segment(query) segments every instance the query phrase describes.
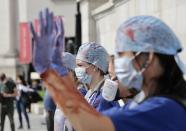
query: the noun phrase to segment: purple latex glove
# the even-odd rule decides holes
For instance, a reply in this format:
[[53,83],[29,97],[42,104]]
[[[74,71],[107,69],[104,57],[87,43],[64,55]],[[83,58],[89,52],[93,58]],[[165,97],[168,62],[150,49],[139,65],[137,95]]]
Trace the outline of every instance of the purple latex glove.
[[[33,48],[33,64],[35,69],[38,73],[42,73],[48,69],[51,68],[55,69],[56,71],[62,75],[66,75],[67,73],[67,69],[64,67],[62,65],[61,53],[58,52],[62,50],[57,47],[60,46],[60,47],[63,45],[58,44],[59,38],[59,36],[64,35],[59,33],[58,28],[54,28],[56,27],[53,21],[53,12],[49,13],[48,9],[47,8],[44,12],[40,12],[39,16],[40,24],[40,30],[39,35],[35,32],[32,22],[31,25],[31,30],[33,37],[34,41]],[[63,25],[60,26],[63,27]]]
[[62,64],[62,53],[64,50],[64,31],[63,22],[61,17],[58,17],[54,23],[55,23],[55,29],[56,37],[56,41],[54,55],[52,57],[52,67],[56,69],[61,75],[65,74],[67,72],[67,68],[65,71],[63,67],[62,69],[63,62]]

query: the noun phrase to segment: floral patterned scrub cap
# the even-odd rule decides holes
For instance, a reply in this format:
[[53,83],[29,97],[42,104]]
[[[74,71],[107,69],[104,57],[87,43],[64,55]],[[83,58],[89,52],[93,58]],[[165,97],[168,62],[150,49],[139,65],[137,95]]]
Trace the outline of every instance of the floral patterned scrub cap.
[[151,16],[135,16],[122,23],[119,27],[117,31],[116,38],[116,47],[115,49],[116,53],[128,51],[137,52],[148,52],[152,51],[156,53],[168,55],[174,55],[177,63],[180,68],[184,74],[186,74],[186,70],[185,66],[177,54],[182,51],[182,47],[180,42],[174,32],[163,22],[159,19],[155,17]]
[[75,71],[76,64],[75,57],[75,56],[70,53],[66,52],[63,52],[62,55],[62,60],[65,67],[73,71]]
[[89,42],[91,43],[86,43],[81,45],[78,51],[76,58],[78,60],[80,60],[94,65],[105,73],[107,73],[108,69],[109,56],[107,52],[104,47],[101,46],[101,45],[94,42]]

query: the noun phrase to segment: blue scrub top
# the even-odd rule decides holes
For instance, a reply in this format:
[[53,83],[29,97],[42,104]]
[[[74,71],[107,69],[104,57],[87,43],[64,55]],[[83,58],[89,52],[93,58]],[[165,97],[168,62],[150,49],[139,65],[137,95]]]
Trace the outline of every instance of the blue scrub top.
[[102,111],[107,110],[114,107],[120,107],[118,102],[116,101],[112,101],[110,102],[105,100],[102,96],[102,89],[98,89],[100,90],[94,92],[89,99],[90,99],[90,103],[89,104],[94,107],[97,111],[101,112]]
[[163,97],[151,97],[140,104],[134,108],[129,110],[130,109],[122,108],[113,108],[102,113],[105,115],[109,117],[112,121],[114,125],[116,131],[186,131],[186,109],[175,101],[169,98]]
[[55,112],[56,108],[56,106],[52,98],[49,94],[48,90],[46,89],[44,100],[44,108],[48,111]]
[[77,90],[79,91],[81,95],[85,96],[87,92],[88,91],[84,88],[81,88]]
[[[100,99],[100,102],[96,109],[97,111],[101,112],[114,107],[120,107],[119,103],[117,101],[108,101],[103,98],[102,95],[99,96],[99,98],[96,99]],[[101,93],[102,94],[102,93]]]

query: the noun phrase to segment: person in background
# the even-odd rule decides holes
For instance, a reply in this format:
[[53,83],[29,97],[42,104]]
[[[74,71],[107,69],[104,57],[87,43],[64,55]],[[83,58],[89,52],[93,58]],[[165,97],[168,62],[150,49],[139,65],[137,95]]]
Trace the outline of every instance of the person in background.
[[8,116],[10,123],[11,131],[15,131],[14,116],[14,102],[16,95],[17,97],[17,92],[16,85],[13,81],[8,79],[4,73],[3,72],[0,76],[1,81],[3,85],[2,86],[1,92],[3,96],[3,99],[1,105],[2,103],[1,118],[1,128],[0,126],[1,130],[0,131],[4,131],[4,124],[6,115]]
[[34,91],[38,91],[42,90],[42,88],[39,84],[39,81],[37,80],[32,80],[31,83],[31,87]]
[[[2,104],[1,104],[3,100],[3,93],[2,95],[1,91],[3,87],[3,82],[0,78],[0,119],[1,117]],[[0,126],[1,124],[1,118],[0,120]],[[3,74],[5,73],[0,73]]]
[[[81,84],[77,81],[78,79],[76,78],[75,71],[76,64],[75,60],[75,56],[70,53],[66,52],[63,52],[62,55],[63,66],[64,66],[68,69],[70,76],[70,77],[76,84],[78,91],[84,96],[86,93],[87,92],[85,88],[81,85],[81,88],[79,85]],[[73,128],[69,122],[65,117],[63,113],[59,108],[58,106],[55,112],[54,121],[54,131],[67,131],[65,130],[72,131],[73,129]]]
[[54,116],[56,108],[56,104],[54,102],[47,89],[46,88],[44,99],[44,106],[46,113],[45,119],[46,121],[47,131],[54,131]]
[[27,128],[30,129],[30,123],[28,114],[26,110],[27,105],[30,103],[29,97],[28,94],[29,92],[33,92],[34,90],[28,87],[28,86],[23,76],[21,75],[17,75],[16,79],[17,89],[18,94],[16,98],[16,106],[18,114],[19,121],[19,125],[18,129],[23,129],[22,112],[26,120],[27,124]]
[[[121,91],[124,89],[119,86],[115,86],[116,89],[117,87],[116,91],[117,89],[116,93],[114,90],[115,90],[113,86],[112,90],[109,91],[111,92],[115,92],[115,96],[114,101],[119,101],[117,102],[121,105],[119,106],[123,106],[127,107],[130,102],[131,104],[131,102],[139,92],[134,88],[124,91]],[[109,59],[109,69],[108,67],[109,76],[111,80],[112,81],[118,83],[119,83],[118,79],[115,72],[115,56],[113,55],[111,55]],[[125,93],[128,92],[128,94]],[[140,96],[136,97],[139,98],[139,97]]]
[[89,89],[86,95],[85,94],[85,98],[91,106],[92,105],[98,111],[106,110],[107,109],[115,106],[119,106],[117,102],[107,102],[103,100],[102,93],[102,88],[104,84],[105,80],[105,74],[107,74],[108,70],[109,57],[107,52],[103,46],[94,42],[90,42],[88,43],[82,44],[79,49],[76,58],[76,63],[77,67],[75,69],[76,75],[80,82],[87,84]]

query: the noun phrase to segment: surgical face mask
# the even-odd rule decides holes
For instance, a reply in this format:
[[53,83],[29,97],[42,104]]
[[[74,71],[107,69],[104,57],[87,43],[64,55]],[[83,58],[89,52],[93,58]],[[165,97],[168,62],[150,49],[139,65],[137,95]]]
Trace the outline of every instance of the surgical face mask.
[[76,68],[75,69],[75,73],[80,82],[82,82],[84,84],[90,84],[92,80],[92,76],[87,74],[86,72],[86,68],[82,67],[78,67]]
[[145,69],[141,69],[143,70],[138,72],[134,67],[132,62],[133,58],[127,57],[122,57],[124,58],[119,58],[115,59],[115,72],[117,77],[119,81],[123,86],[128,88],[131,89],[129,88],[134,88],[138,91],[140,91],[143,83],[143,78],[142,73],[144,70]]

